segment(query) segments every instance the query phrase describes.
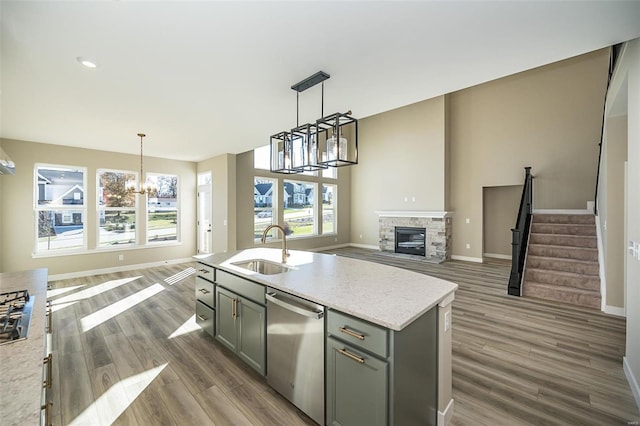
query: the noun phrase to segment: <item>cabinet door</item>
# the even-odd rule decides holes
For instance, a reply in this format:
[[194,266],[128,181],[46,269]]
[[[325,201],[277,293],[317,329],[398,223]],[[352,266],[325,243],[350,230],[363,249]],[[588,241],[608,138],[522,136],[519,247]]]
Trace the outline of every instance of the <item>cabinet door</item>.
[[387,385],[388,369],[387,362],[375,358],[337,340],[330,337],[327,340],[327,393],[326,410],[327,424],[335,426],[364,426],[387,425],[388,399],[388,389]]
[[221,287],[216,287],[216,306],[215,313],[216,317],[215,326],[215,338],[235,353],[237,350],[237,301],[238,297],[233,293]]
[[242,359],[262,375],[266,375],[266,347],[265,343],[266,339],[266,326],[265,307],[248,300],[244,298],[240,298],[238,305],[239,322],[238,327],[238,355]]

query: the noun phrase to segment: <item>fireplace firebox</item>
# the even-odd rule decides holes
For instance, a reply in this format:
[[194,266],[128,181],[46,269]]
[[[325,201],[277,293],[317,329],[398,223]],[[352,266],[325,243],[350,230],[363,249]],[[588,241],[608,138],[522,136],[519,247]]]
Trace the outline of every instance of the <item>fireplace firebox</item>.
[[425,247],[426,239],[425,241],[426,229],[424,228],[408,227],[395,227],[395,252],[416,255],[425,256]]

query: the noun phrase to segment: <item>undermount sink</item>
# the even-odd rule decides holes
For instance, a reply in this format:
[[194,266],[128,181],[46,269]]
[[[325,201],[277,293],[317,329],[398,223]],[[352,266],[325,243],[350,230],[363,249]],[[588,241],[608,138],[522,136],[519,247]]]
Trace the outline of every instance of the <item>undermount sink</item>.
[[293,269],[285,265],[269,261],[262,259],[255,259],[251,260],[231,263],[232,265],[254,272],[264,275],[273,275],[288,272]]

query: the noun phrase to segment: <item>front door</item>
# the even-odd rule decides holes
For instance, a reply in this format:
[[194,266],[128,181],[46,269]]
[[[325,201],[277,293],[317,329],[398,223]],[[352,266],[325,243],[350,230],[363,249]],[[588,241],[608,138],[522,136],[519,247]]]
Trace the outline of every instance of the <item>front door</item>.
[[212,226],[211,219],[212,215],[211,188],[211,183],[198,185],[198,194],[197,198],[198,202],[197,213],[197,253],[202,254],[211,253],[212,243]]

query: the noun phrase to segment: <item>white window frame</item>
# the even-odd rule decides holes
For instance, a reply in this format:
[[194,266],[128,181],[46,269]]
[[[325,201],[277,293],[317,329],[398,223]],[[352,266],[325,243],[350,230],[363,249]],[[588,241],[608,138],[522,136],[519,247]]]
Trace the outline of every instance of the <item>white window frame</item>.
[[175,210],[176,212],[176,240],[157,241],[157,242],[150,241],[151,234],[149,228],[149,195],[147,195],[145,204],[146,224],[146,239],[145,244],[151,246],[170,245],[178,243],[181,241],[180,216],[180,197],[181,193],[180,182],[181,181],[180,176],[176,174],[162,173],[151,172],[145,174],[145,182],[149,182],[149,177],[154,176],[167,176],[176,177],[177,181],[177,193]]
[[[135,184],[137,185],[139,181],[139,174],[134,171],[118,169],[110,169],[100,168],[96,170],[96,195],[95,199],[96,211],[96,221],[95,225],[96,239],[96,250],[102,251],[117,250],[121,250],[140,246],[140,240],[141,238],[139,230],[140,218],[140,202],[138,193],[134,195],[134,206],[130,207],[114,207],[100,206],[100,174],[105,172],[118,173],[133,175]],[[129,211],[133,210],[135,215],[135,235],[133,243],[121,244],[116,244],[112,246],[102,245],[100,239],[100,223],[101,211]]]
[[[86,167],[81,167],[73,165],[67,165],[44,163],[34,163],[33,196],[34,220],[34,234],[33,257],[40,257],[55,256],[69,254],[74,254],[87,250],[87,210],[88,212],[86,195],[87,185],[87,175],[88,171]],[[41,211],[61,211],[72,215],[74,211],[81,211],[82,217],[83,241],[80,247],[69,249],[39,250],[38,245],[39,241],[39,219]],[[39,196],[39,169],[81,171],[83,175],[82,191],[84,192],[83,205],[60,205],[38,204]]]
[[298,235],[294,232],[286,237],[290,239],[307,238],[319,236],[318,213],[318,207],[317,202],[318,198],[317,193],[320,183],[316,181],[299,180],[291,179],[283,179],[282,192],[283,196],[280,201],[283,211],[283,226],[286,226],[287,222],[286,218],[284,217],[285,203],[284,197],[285,193],[285,184],[288,183],[308,185],[313,186],[313,194],[312,201],[313,205],[311,209],[312,211],[312,221],[313,219],[312,233],[308,234]]
[[[322,220],[319,221],[322,231],[322,235],[333,235],[337,234],[338,218],[337,214],[338,208],[337,202],[338,185],[335,183],[328,183],[322,182],[320,187],[333,187],[333,196],[332,203],[333,207],[329,208],[325,208],[324,199],[324,191],[320,192],[321,212]],[[333,231],[329,232],[325,232],[324,225],[324,217],[325,211],[333,211]]]

